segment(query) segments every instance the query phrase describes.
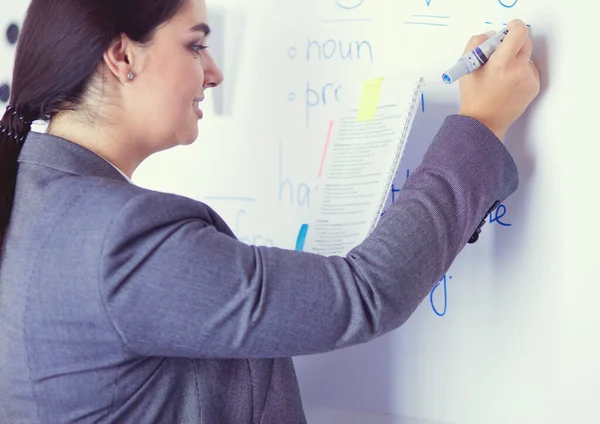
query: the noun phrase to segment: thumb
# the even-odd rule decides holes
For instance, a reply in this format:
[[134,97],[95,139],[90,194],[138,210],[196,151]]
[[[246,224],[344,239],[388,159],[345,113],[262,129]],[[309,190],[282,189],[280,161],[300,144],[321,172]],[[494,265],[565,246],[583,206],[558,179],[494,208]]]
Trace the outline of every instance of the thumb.
[[472,36],[467,44],[467,45],[462,55],[466,54],[495,34],[495,32],[494,31],[490,31],[483,34],[477,35]]

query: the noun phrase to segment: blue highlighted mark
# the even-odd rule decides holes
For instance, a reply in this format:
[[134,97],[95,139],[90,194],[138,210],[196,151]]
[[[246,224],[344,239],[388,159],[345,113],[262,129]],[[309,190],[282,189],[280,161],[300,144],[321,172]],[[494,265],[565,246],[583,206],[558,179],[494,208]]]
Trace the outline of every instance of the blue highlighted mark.
[[514,0],[511,4],[509,1],[503,0],[498,0],[498,1],[503,7],[507,8],[511,8],[515,6],[517,4],[519,0]]
[[507,209],[505,205],[501,204],[500,204],[497,209],[496,208],[495,212],[490,213],[490,223],[492,223],[496,222],[502,226],[507,227],[509,227],[513,225],[502,221],[501,219],[506,215]]
[[447,74],[443,74],[443,78],[442,76],[444,82],[448,84],[452,83],[452,81],[451,77]]
[[348,1],[336,0],[336,5],[342,9],[349,10],[355,9],[359,7],[363,4],[364,0],[360,0],[356,1],[356,0],[354,4]]
[[[452,277],[444,275],[434,287],[430,293],[430,303],[434,312],[440,317],[445,315],[447,310],[447,279],[452,279]],[[443,284],[443,294],[444,300],[443,311],[439,312],[435,305],[433,298],[435,292],[438,287]]]
[[[506,26],[509,24],[505,22],[501,24],[504,26]],[[530,24],[526,24],[527,27],[530,28],[531,28],[531,25]]]
[[303,224],[301,227],[297,238],[295,250],[297,251],[301,251],[303,250],[306,237],[308,229],[308,224]]
[[425,102],[424,95],[422,92],[421,97],[421,104],[422,112],[425,112]]
[[[494,24],[493,23],[489,21],[486,21],[485,24],[490,25]],[[505,22],[501,24],[503,25],[501,26],[507,26],[507,23]],[[530,28],[531,28],[531,25],[530,24],[526,24],[527,27]]]

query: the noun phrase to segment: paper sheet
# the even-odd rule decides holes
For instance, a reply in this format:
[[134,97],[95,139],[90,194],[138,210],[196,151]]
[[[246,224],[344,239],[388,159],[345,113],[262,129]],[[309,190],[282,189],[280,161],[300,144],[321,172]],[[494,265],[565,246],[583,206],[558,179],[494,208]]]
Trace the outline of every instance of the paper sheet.
[[[305,239],[300,245],[305,251],[326,255],[344,255],[365,239],[374,228],[381,214],[411,128],[423,84],[422,79],[380,78],[359,85],[341,102],[339,116],[333,121],[332,136],[327,144],[315,201],[315,210],[312,220],[300,231]],[[380,81],[381,89],[374,83]],[[378,97],[373,99],[369,95]]]

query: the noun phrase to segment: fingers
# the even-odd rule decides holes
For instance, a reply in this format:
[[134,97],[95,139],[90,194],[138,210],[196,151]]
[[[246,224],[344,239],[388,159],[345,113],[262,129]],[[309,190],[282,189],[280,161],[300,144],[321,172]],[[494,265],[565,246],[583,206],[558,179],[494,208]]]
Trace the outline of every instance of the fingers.
[[508,32],[502,44],[495,53],[499,56],[503,56],[507,59],[511,57],[516,57],[522,49],[529,38],[529,31],[524,22],[518,19],[516,19],[509,22],[507,26]]
[[532,54],[533,46],[532,40],[528,37],[527,37],[521,49],[517,54],[516,56],[518,61],[523,62],[528,62],[531,58]]
[[476,35],[472,36],[467,44],[467,45],[463,53],[463,55],[467,54],[470,51],[481,44],[485,41],[492,35],[495,33],[491,31],[484,34]]
[[537,80],[539,81],[540,77],[539,76],[539,72],[537,68],[533,62],[531,62],[531,65],[532,67]]
[[521,48],[516,55],[517,62],[523,64],[520,66],[526,66],[531,69],[537,81],[539,82],[539,72],[536,66],[531,60],[533,48],[533,43],[529,35],[528,31],[525,39]]
[[530,66],[537,82],[537,87],[536,92],[539,92],[540,86],[539,88],[540,83],[540,79],[539,72],[537,68],[533,62],[527,64]]

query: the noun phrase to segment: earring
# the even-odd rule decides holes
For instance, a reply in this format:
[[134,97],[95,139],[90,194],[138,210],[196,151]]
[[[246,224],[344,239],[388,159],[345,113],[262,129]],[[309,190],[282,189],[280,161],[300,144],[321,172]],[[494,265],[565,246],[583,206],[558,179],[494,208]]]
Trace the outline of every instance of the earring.
[[127,75],[128,80],[132,81],[134,78],[134,74],[131,72],[129,72],[128,77]]

